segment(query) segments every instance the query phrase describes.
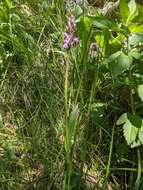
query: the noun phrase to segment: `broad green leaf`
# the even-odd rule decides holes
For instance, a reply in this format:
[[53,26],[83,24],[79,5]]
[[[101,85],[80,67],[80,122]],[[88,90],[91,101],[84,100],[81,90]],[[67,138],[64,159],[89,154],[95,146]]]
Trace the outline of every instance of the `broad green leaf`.
[[137,115],[133,115],[129,113],[127,115],[128,120],[132,123],[132,125],[138,128],[141,128],[142,124],[142,119]]
[[108,62],[112,62],[118,58],[121,54],[122,52],[121,51],[117,51],[117,52],[113,54],[108,58]]
[[126,55],[122,52],[117,58],[114,63],[113,61],[111,64],[111,69],[110,67],[113,77],[116,77],[121,74],[125,71],[129,69],[131,65],[132,62],[131,57],[130,57],[127,55]]
[[143,33],[137,33],[139,34],[134,34],[129,37],[129,44],[132,45],[136,46],[140,43],[143,43]]
[[129,120],[127,121],[126,122],[123,126],[123,128],[124,136],[126,140],[128,145],[131,145],[136,139],[139,129],[132,125],[130,121]]
[[143,144],[143,125],[140,129],[138,137],[139,137],[139,141]]
[[139,60],[140,59],[142,55],[137,49],[134,49],[130,51],[129,54],[129,55],[137,60]]
[[143,84],[141,85],[139,85],[138,88],[138,94],[142,101],[143,101]]
[[136,3],[135,0],[130,0],[129,4],[128,2],[129,10],[129,15],[126,22],[127,24],[135,18],[138,14],[138,8]]
[[143,145],[143,126],[139,129],[138,136],[138,140],[134,142],[131,144],[131,148],[138,147],[138,146]]
[[138,5],[138,15],[133,19],[134,20],[132,21],[138,23],[136,22],[141,23],[143,22],[143,6]]
[[142,143],[143,145],[143,129],[142,122],[143,122],[141,118],[137,115],[133,115],[128,113],[123,113],[125,114],[122,114],[119,118],[116,123],[118,125],[123,125],[123,130],[124,136],[127,142],[127,144],[131,146],[131,148],[133,148],[141,145]]
[[117,125],[121,125],[125,123],[127,120],[127,113],[123,113],[125,114],[122,114],[119,118],[116,123]]
[[133,148],[137,147],[141,145],[141,143],[138,139],[137,141],[135,141],[131,144],[131,148]]
[[76,22],[78,22],[80,18],[80,17],[83,13],[83,12],[82,8],[78,5],[77,4],[75,11],[76,19],[77,17]]
[[104,19],[104,20],[99,18],[95,18],[93,22],[93,26],[95,26],[96,27],[104,30],[105,29],[109,29],[110,27],[110,22],[109,21]]
[[129,27],[129,31],[133,33],[142,32],[143,32],[143,25],[139,24],[131,24]]
[[129,8],[127,3],[126,0],[120,0],[119,9],[120,7],[120,13],[122,18],[125,23],[127,19],[129,14]]

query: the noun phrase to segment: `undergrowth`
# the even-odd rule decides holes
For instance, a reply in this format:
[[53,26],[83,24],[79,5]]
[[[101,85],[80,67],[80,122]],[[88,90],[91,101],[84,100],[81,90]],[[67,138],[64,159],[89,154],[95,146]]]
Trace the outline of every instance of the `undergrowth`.
[[143,120],[143,37],[143,10],[142,1],[128,0],[123,0],[111,2],[107,1],[61,0],[39,0],[35,1],[29,0],[1,0],[0,6],[0,103],[0,190],[33,190],[88,190],[92,189],[107,190],[116,189],[121,190],[126,189],[143,190],[142,168]]

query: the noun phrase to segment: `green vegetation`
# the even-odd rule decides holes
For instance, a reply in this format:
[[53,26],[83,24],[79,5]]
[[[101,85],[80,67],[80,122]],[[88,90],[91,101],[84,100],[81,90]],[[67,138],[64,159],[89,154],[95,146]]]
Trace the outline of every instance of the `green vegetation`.
[[92,0],[88,1],[80,0],[1,0],[0,5],[0,169],[0,190],[107,190],[143,190],[143,184],[143,152],[142,148],[143,140],[143,8],[142,1],[128,0],[122,0],[113,2]]

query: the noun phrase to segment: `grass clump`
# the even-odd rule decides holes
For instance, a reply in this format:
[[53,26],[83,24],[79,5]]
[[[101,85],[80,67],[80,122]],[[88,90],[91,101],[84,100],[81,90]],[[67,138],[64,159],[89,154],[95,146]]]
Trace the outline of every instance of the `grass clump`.
[[58,190],[119,189],[132,189],[139,190],[143,188],[142,177],[142,159],[143,127],[142,123],[143,77],[142,67],[143,63],[143,33],[142,22],[143,8],[139,1],[131,0],[127,2],[123,0],[111,2],[107,1],[86,2],[82,1],[49,1],[40,0],[34,1],[29,0],[19,1],[4,0],[0,4],[0,74],[0,164],[1,168],[0,177],[0,189],[4,190],[15,189]]

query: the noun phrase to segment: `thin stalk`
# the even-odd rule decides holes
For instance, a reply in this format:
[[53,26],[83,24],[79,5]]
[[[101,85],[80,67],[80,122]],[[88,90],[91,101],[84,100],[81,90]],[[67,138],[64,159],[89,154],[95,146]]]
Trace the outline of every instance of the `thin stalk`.
[[66,64],[65,77],[64,88],[64,92],[65,106],[65,117],[66,123],[67,125],[68,111],[68,85],[69,87],[68,83],[68,79],[69,75],[68,77],[69,67],[69,63],[67,60]]
[[114,136],[115,128],[115,122],[114,125],[112,129],[112,133],[110,145],[109,157],[107,167],[106,174],[106,178],[108,178],[110,170],[111,161],[113,149]]
[[115,126],[115,122],[114,125],[112,129],[112,134],[110,144],[109,156],[108,163],[106,169],[106,177],[104,181],[104,186],[103,184],[102,190],[105,190],[107,185],[106,186],[109,175],[111,169],[110,168],[112,155],[113,149],[114,136]]
[[[135,190],[139,190],[140,185],[141,181],[141,171],[142,173],[141,159],[139,147],[137,147],[138,162],[138,166],[137,177],[134,188]],[[131,104],[132,112],[135,116],[136,112],[135,114],[134,102],[133,97],[132,90],[130,90],[130,92]],[[131,69],[130,71],[130,77],[131,75]]]
[[139,147],[137,147],[138,161],[138,169],[137,178],[135,184],[135,188],[133,189],[138,190],[139,190],[139,189],[141,182],[141,176],[142,168],[141,163],[141,159]]
[[[110,168],[110,171],[125,171],[138,172],[138,168]],[[103,167],[103,170],[107,170],[106,166],[104,169]],[[143,171],[143,169],[141,169],[141,174]]]
[[[65,177],[64,182],[64,190],[68,190],[70,183],[70,152],[69,148],[70,149],[69,143],[68,139],[69,141],[69,134],[66,128],[65,131],[65,141],[66,145],[65,143],[66,152],[67,156],[66,154],[66,161],[67,165]],[[67,58],[66,65],[65,75],[64,88],[64,96],[65,112],[65,126],[67,129],[68,125],[68,94],[69,80],[68,82],[69,76],[69,62]]]
[[131,107],[133,115],[135,115],[134,102],[133,97],[132,90],[130,90],[130,94],[131,102]]

